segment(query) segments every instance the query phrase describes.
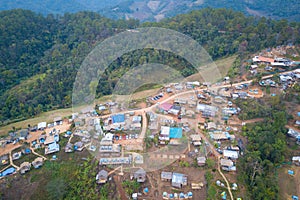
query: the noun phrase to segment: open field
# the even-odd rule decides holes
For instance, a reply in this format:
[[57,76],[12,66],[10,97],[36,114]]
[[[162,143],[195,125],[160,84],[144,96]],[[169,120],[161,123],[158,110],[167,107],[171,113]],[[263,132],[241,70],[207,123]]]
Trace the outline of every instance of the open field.
[[[291,198],[292,195],[299,195],[300,193],[300,178],[299,180],[300,174],[300,167],[294,166],[295,165],[291,166],[285,166],[279,169],[278,171],[279,189],[279,195],[280,199],[287,199]],[[294,176],[288,175],[288,170],[292,170],[296,173],[295,174]]]
[[[218,60],[215,61],[215,63],[218,69],[221,76],[224,77],[226,76],[228,71],[231,67],[233,63],[237,57],[235,54],[234,56],[232,56]],[[199,74],[195,74],[190,76],[184,79],[188,80],[186,81],[193,81],[197,80],[204,81],[204,78]],[[210,71],[209,69],[205,69],[205,70],[202,74],[214,75],[214,72]],[[207,78],[206,76],[205,78]]]

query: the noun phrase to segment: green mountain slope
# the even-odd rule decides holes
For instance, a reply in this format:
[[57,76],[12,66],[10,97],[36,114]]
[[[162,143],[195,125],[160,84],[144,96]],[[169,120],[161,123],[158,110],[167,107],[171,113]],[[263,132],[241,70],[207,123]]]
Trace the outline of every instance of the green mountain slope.
[[[58,18],[40,16],[29,11],[17,10],[0,12],[0,29],[1,39],[0,82],[1,86],[0,101],[0,124],[4,124],[15,120],[27,118],[48,110],[69,107],[71,103],[71,97],[74,81],[77,71],[87,54],[101,41],[120,32],[137,27],[154,26],[169,28],[181,32],[190,36],[200,43],[214,59],[238,53],[241,55],[256,51],[267,47],[291,43],[300,44],[300,23],[289,23],[284,20],[278,21],[262,18],[247,17],[241,13],[223,9],[204,9],[175,17],[159,23],[144,23],[140,25],[138,21],[132,20],[124,21],[105,18],[96,13],[86,12],[81,12],[74,14],[66,14]],[[98,88],[97,96],[109,94],[121,76],[130,68],[143,64],[147,61],[169,65],[181,71],[183,76],[191,75],[194,71],[184,59],[166,52],[147,49],[145,50],[137,51],[124,55],[119,59],[112,63],[107,73],[103,76]]]

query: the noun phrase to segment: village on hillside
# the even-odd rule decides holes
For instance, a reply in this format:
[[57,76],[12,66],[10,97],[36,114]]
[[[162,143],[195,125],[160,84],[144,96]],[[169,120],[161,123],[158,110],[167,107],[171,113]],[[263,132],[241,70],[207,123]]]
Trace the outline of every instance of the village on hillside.
[[[45,162],[55,162],[59,160],[58,151],[67,154],[79,154],[84,151],[89,151],[99,163],[97,174],[94,180],[100,186],[110,182],[116,175],[120,181],[133,180],[140,184],[140,189],[126,195],[131,199],[205,199],[208,182],[205,170],[213,166],[216,168],[216,175],[213,181],[221,191],[220,199],[241,199],[242,188],[237,184],[237,164],[244,153],[247,143],[246,139],[240,136],[243,125],[264,120],[260,118],[248,120],[243,120],[238,116],[244,111],[235,102],[247,99],[259,99],[267,97],[275,97],[285,92],[300,80],[300,64],[299,55],[287,55],[290,46],[281,46],[276,48],[264,50],[243,63],[247,71],[237,80],[227,77],[216,83],[202,82],[198,81],[171,83],[160,88],[157,94],[148,97],[143,101],[132,101],[130,108],[125,108],[122,102],[107,101],[92,108],[88,107],[68,117],[64,116],[57,116],[50,122],[41,121],[40,123],[17,128],[0,140],[0,179],[19,173],[23,175],[33,170],[37,170],[42,167]],[[294,120],[289,121],[287,136],[291,137],[295,143],[300,145],[300,109],[299,104],[291,114]],[[300,154],[290,158],[293,164],[300,167]],[[297,194],[292,194],[294,199],[298,199]],[[261,74],[258,80],[257,74]]]

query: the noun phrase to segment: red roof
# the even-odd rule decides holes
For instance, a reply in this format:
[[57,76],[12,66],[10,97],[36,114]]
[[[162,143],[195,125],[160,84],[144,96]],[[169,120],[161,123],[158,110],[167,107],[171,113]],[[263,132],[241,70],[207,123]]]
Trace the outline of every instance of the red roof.
[[274,62],[274,59],[261,56],[259,56],[258,59],[262,62],[266,62],[270,63]]
[[160,105],[159,108],[163,109],[165,111],[169,111],[172,107],[173,105],[169,103],[164,103]]

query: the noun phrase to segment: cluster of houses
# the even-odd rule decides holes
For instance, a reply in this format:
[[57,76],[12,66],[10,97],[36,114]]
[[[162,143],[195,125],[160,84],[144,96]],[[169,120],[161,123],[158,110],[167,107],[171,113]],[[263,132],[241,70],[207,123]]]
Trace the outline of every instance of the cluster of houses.
[[278,57],[272,58],[261,56],[255,56],[252,58],[252,62],[256,64],[264,64],[269,65],[273,67],[288,67],[297,64],[297,63],[291,60],[286,58],[282,58]]
[[134,112],[130,112],[127,114],[119,114],[113,115],[104,120],[104,124],[103,129],[106,131],[121,131],[119,130],[125,131],[140,130],[142,126],[141,121],[142,123],[142,117],[139,115],[134,115]]
[[[69,137],[73,134],[73,136],[80,138],[78,142],[77,140],[74,144],[72,142],[71,144],[70,138],[66,145],[64,149],[64,150],[66,153],[70,153],[74,151],[78,151],[80,152],[84,150],[82,149],[86,148],[86,145],[90,143],[91,139],[91,134],[89,134],[89,132],[85,130],[84,131],[82,130],[77,129],[74,133],[70,132],[72,131],[67,131],[65,135],[65,137]],[[94,149],[89,149],[92,150]]]
[[[250,70],[251,74],[257,74],[257,70],[259,67],[259,65],[264,65],[266,71],[270,71],[274,68],[283,68],[299,66],[300,62],[298,61],[293,61],[289,59],[286,58],[274,57],[254,56],[252,59],[252,63],[254,63],[250,66]],[[300,79],[300,70],[298,69],[297,69],[292,72],[287,74],[283,74],[279,76],[280,79],[280,83],[287,86],[289,84]],[[259,83],[262,86],[266,86],[268,85],[272,87],[276,87],[277,86],[276,82],[270,79],[266,79],[268,80],[264,80]]]
[[[168,102],[163,103],[156,106],[157,110],[157,112],[165,114],[169,114],[178,117],[178,119],[181,119],[182,117],[193,118],[195,117],[195,109],[197,105],[197,100],[192,96],[189,98],[182,98],[184,97],[179,98],[179,97],[174,99],[174,100],[172,103]],[[188,82],[187,85],[187,86],[185,87],[190,88],[190,84],[188,84],[189,83],[194,83],[192,82]],[[175,89],[176,87],[178,85],[175,85]]]
[[43,164],[44,160],[43,162],[43,158],[39,157],[37,157],[37,158],[30,163],[31,162],[25,162],[21,163],[20,168],[19,167],[20,174],[24,174],[32,169],[30,168],[32,167],[36,169],[40,168]]
[[161,171],[161,179],[162,181],[171,182],[171,186],[177,188],[181,188],[188,185],[188,179],[187,175],[179,173],[173,172],[167,172],[163,171],[162,173]]
[[179,144],[182,137],[182,129],[181,127],[177,127],[161,126],[161,130],[159,136],[159,140],[160,144]]
[[[32,167],[36,169],[40,168],[43,164],[44,162],[43,158],[39,157],[37,157],[31,162],[24,162],[20,164],[19,170],[20,174],[24,174],[32,169],[30,168]],[[17,170],[13,167],[9,167],[0,173],[0,178],[7,176],[16,172]],[[0,157],[0,162],[1,160],[0,166],[7,165],[9,164],[9,158],[7,154]],[[16,160],[20,158],[22,154],[22,152],[15,152],[13,156],[13,160]]]
[[[15,144],[20,141],[25,141],[31,137],[30,132],[42,131],[46,129],[47,128],[52,128],[63,123],[63,121],[62,117],[55,117],[52,123],[42,122],[41,122],[34,126],[29,126],[28,128],[19,130],[17,131],[10,132],[6,138],[0,140],[0,146],[5,147],[5,145],[11,143]],[[37,149],[39,147],[38,143],[37,145]]]
[[59,151],[60,149],[59,143],[60,137],[59,135],[60,131],[54,128],[54,129],[47,134],[43,134],[39,136],[38,141],[39,142],[34,141],[31,143],[33,143],[35,148],[39,146],[39,144],[44,146],[45,148],[45,155],[54,153]]

